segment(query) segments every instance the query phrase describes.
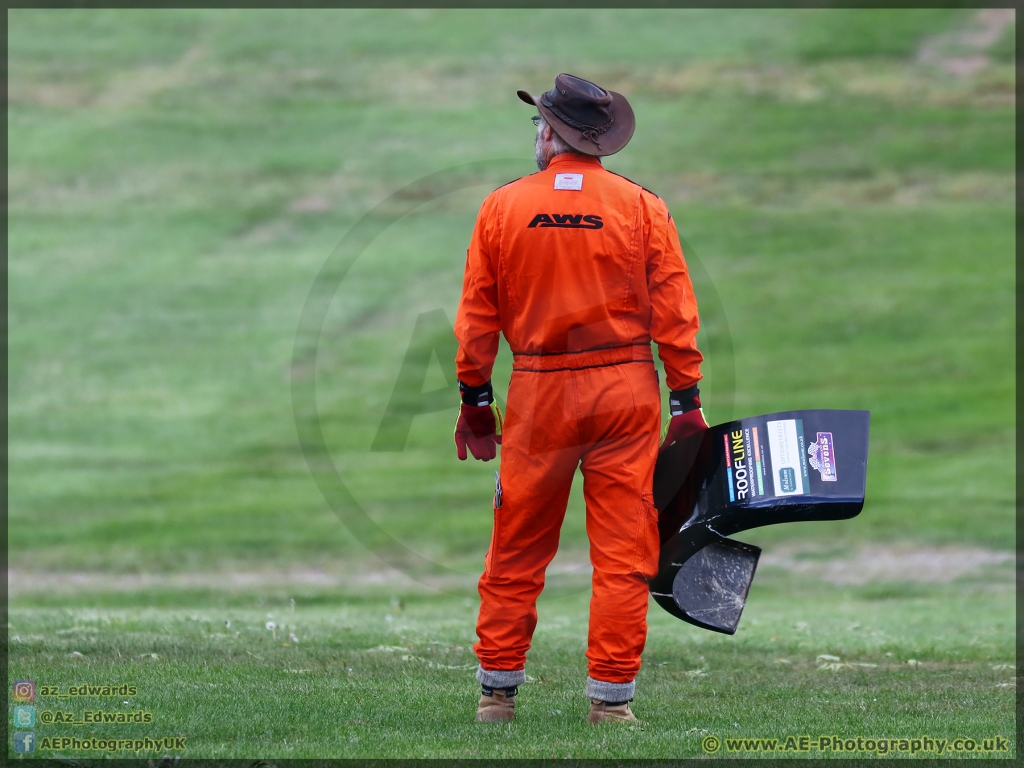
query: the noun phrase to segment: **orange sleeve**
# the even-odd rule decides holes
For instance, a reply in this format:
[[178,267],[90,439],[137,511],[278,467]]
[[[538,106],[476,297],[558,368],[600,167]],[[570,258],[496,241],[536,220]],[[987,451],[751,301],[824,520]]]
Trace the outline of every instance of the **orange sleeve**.
[[700,367],[703,357],[696,345],[696,336],[699,326],[697,304],[676,229],[667,208],[661,200],[645,191],[642,195],[648,234],[647,271],[648,292],[652,308],[650,334],[658,346],[658,354],[665,367],[667,386],[671,391],[684,390],[696,385],[701,378]]
[[500,211],[496,194],[492,193],[484,202],[479,212],[467,255],[462,293],[454,328],[459,347],[456,359],[457,377],[468,386],[482,386],[491,378],[494,361],[498,351],[500,327],[497,278],[498,247],[500,228]]

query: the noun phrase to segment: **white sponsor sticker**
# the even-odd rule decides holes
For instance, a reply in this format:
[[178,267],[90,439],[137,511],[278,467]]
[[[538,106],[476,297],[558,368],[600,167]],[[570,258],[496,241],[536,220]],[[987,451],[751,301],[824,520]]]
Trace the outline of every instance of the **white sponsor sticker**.
[[555,174],[554,190],[582,190],[583,180],[583,174]]
[[772,477],[775,497],[797,495],[806,493],[803,480],[802,458],[798,439],[796,420],[767,421],[767,428],[772,469]]

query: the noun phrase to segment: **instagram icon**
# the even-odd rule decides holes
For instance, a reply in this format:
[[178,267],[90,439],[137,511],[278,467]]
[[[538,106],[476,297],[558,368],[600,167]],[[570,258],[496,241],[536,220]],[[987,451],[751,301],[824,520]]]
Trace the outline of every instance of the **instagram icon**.
[[19,680],[13,682],[13,701],[23,703],[33,702],[35,695],[35,685],[33,680]]

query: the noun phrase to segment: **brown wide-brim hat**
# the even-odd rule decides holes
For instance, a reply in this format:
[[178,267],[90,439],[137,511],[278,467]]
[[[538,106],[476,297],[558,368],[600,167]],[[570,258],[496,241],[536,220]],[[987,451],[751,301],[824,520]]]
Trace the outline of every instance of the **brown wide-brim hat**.
[[555,88],[536,98],[522,89],[517,92],[520,99],[536,107],[553,131],[574,150],[582,154],[605,156],[618,152],[628,143],[635,129],[635,116],[627,100],[621,94],[603,89],[591,82],[562,72],[555,78]]

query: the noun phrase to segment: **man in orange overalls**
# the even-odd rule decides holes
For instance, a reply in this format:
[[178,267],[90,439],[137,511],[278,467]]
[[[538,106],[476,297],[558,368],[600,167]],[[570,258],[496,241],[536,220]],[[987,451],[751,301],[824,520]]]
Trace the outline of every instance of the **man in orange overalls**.
[[[623,96],[571,75],[559,74],[552,90],[536,98],[521,90],[518,96],[538,108],[536,150],[539,172],[498,188],[482,204],[469,249],[455,331],[459,344],[457,371],[463,400],[455,436],[459,458],[493,459],[502,444],[500,479],[495,495],[493,535],[479,587],[482,602],[477,626],[478,680],[483,687],[477,721],[513,720],[517,687],[525,681],[525,661],[537,620],[536,601],[543,588],[545,569],[555,554],[575,469],[582,468],[593,572],[587,658],[591,722],[635,720],[630,707],[647,631],[648,584],[658,568],[659,540],[652,488],[661,416],[659,385],[651,348],[652,339],[665,366],[672,415],[664,445],[706,428],[697,393],[702,357],[696,346],[697,306],[674,224],[665,204],[653,193],[603,168],[599,157],[619,151],[633,135],[634,114]],[[504,425],[489,383],[501,331],[514,352]]]

